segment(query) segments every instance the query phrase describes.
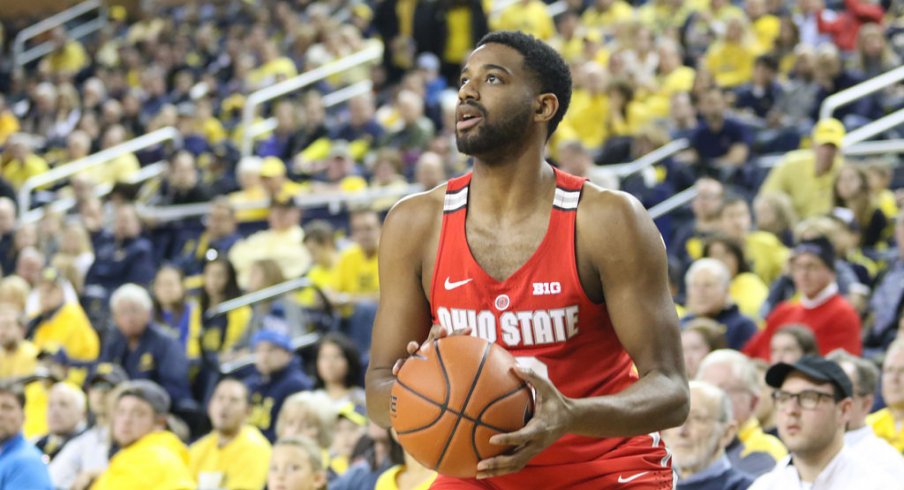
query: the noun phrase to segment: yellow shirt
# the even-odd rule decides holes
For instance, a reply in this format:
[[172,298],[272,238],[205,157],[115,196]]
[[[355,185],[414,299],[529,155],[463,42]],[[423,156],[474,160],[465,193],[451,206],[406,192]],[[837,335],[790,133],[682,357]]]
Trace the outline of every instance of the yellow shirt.
[[10,352],[5,349],[0,348],[0,379],[31,375],[34,373],[37,363],[37,357],[39,350],[33,343],[27,340],[21,340],[14,351]]
[[51,71],[55,73],[66,73],[73,74],[78,72],[88,64],[88,57],[82,45],[77,41],[71,40],[63,48],[47,56],[48,65]]
[[133,153],[128,153],[108,161],[103,164],[91,167],[80,172],[78,174],[87,177],[96,183],[112,185],[116,183],[125,181],[140,170],[140,163]]
[[878,193],[876,200],[878,206],[885,216],[891,220],[894,220],[898,213],[898,208],[894,192],[889,189],[884,189]]
[[220,475],[218,488],[226,490],[255,490],[263,488],[267,480],[271,449],[270,443],[257,428],[245,425],[237,436],[223,447],[218,447],[219,435],[213,432],[192,444],[189,450],[189,468],[192,475],[200,482],[200,474],[213,473]]
[[449,9],[446,15],[446,27],[449,34],[444,48],[443,57],[443,62],[460,64],[472,49],[472,18],[469,6],[457,6]]
[[748,272],[736,275],[732,280],[729,289],[729,294],[732,299],[738,306],[741,313],[750,318],[755,319],[759,319],[759,309],[768,296],[768,286],[755,274]]
[[866,423],[871,426],[876,435],[883,439],[895,448],[898,452],[904,452],[904,426],[897,427],[891,411],[887,408],[885,408],[867,416]]
[[781,275],[782,270],[789,255],[789,251],[776,236],[768,232],[760,231],[752,231],[745,236],[745,255],[752,265],[753,272],[763,280],[765,284],[770,284]]
[[19,122],[15,115],[10,111],[0,112],[0,145],[4,144],[9,136],[19,131],[20,127]]
[[272,84],[281,79],[287,79],[297,76],[297,70],[293,61],[286,57],[279,57],[264,64],[256,69],[251,71],[247,76],[247,82],[254,87],[261,88],[262,86]]
[[570,106],[562,124],[579,139],[583,145],[590,149],[599,148],[608,136],[606,120],[603,116],[609,113],[608,97],[604,94],[592,95],[585,90],[580,89],[574,91]]
[[26,403],[24,409],[24,419],[23,434],[29,440],[48,433],[47,416],[47,411],[49,388],[44,381],[35,381],[25,386],[25,391]]
[[250,306],[245,306],[230,311],[226,313],[225,339],[222,339],[223,331],[218,328],[210,328],[205,330],[200,327],[202,325],[200,308],[193,309],[193,314],[197,316],[197,319],[192,319],[191,326],[199,325],[200,332],[197,337],[199,344],[196,348],[191,350],[189,354],[194,353],[200,354],[201,346],[206,351],[211,352],[226,353],[231,351],[233,346],[241,339],[247,328],[249,322],[252,316],[252,310]]
[[733,88],[751,81],[755,56],[754,50],[750,47],[739,44],[720,41],[711,45],[705,56],[705,65],[714,76],[718,85],[723,88]]
[[663,32],[670,29],[680,29],[686,22],[689,15],[695,10],[692,6],[684,5],[676,9],[669,4],[674,2],[662,2],[650,1],[638,8],[638,17],[641,22],[652,29],[656,32]]
[[304,232],[299,225],[284,231],[264,230],[256,233],[247,238],[236,243],[230,251],[229,257],[238,272],[240,286],[247,287],[251,266],[254,261],[261,259],[271,259],[276,261],[284,275],[288,279],[299,277],[308,267],[311,261],[309,253],[303,245]]
[[542,40],[547,40],[552,38],[556,31],[551,17],[548,12],[545,4],[538,0],[530,0],[526,5],[520,1],[506,8],[495,23],[492,30],[507,30],[520,31],[534,36]]
[[[379,283],[377,253],[372,257],[366,257],[361,247],[356,244],[349,247],[342,252],[336,266],[334,287],[336,291],[349,294],[374,294],[379,293]],[[352,312],[350,308],[344,308],[342,316],[348,316]]]
[[[330,289],[336,283],[337,269],[337,263],[330,267],[326,267],[319,264],[314,264],[309,270],[306,276],[315,286],[322,290]],[[304,288],[295,296],[298,303],[306,307],[312,307],[317,304],[315,291],[310,288]]]
[[[247,189],[236,191],[229,194],[230,204],[234,206],[240,206],[245,203],[261,201],[268,199],[267,193],[263,187],[258,186]],[[258,208],[242,208],[236,207],[236,217],[237,221],[242,223],[247,222],[262,221],[266,220],[269,212],[269,209],[265,203],[264,207]]]
[[[176,436],[169,432],[160,431],[146,435],[129,446],[118,451],[111,459],[108,467],[94,483],[91,490],[120,490],[125,489],[194,490],[196,486],[188,467],[188,450]],[[250,463],[243,461],[243,466]]]
[[36,327],[33,339],[36,347],[41,350],[55,350],[60,347],[64,348],[68,357],[81,361],[91,361],[96,359],[99,354],[99,342],[97,334],[81,306],[73,301],[65,304],[49,318],[45,319]]
[[667,75],[659,77],[658,82],[658,90],[649,96],[645,102],[648,111],[651,117],[658,118],[668,117],[671,109],[671,98],[674,94],[682,92],[690,92],[697,72],[692,68],[685,66],[680,66]]
[[815,153],[811,150],[797,150],[787,154],[771,171],[762,185],[760,192],[775,191],[783,192],[789,196],[797,214],[802,219],[828,213],[833,207],[833,185],[843,161],[841,156],[837,157],[831,169],[819,177],[815,175]]
[[748,421],[743,424],[738,431],[738,438],[744,446],[741,457],[745,457],[751,453],[756,452],[766,453],[773,457],[774,461],[778,461],[788,455],[787,450],[781,441],[776,437],[766,433],[762,429],[759,423],[755,417],[751,417]]
[[0,174],[5,179],[17,190],[23,185],[25,181],[34,176],[48,172],[48,165],[44,159],[35,154],[29,154],[23,163],[17,160],[12,160],[4,164],[0,170]]
[[[383,472],[379,477],[375,485],[374,490],[398,490],[399,488],[397,481],[398,475],[405,469],[405,465],[396,465]],[[414,488],[413,490],[428,490],[436,478],[435,472],[432,476]]]
[[780,28],[780,21],[778,17],[770,14],[766,14],[753,21],[751,27],[757,42],[757,53],[767,53],[772,51],[774,47],[774,43],[779,34]]
[[630,21],[634,16],[634,10],[630,5],[622,0],[615,0],[608,9],[604,11],[600,11],[592,6],[586,10],[581,17],[581,22],[586,28],[597,29],[612,30],[617,24]]

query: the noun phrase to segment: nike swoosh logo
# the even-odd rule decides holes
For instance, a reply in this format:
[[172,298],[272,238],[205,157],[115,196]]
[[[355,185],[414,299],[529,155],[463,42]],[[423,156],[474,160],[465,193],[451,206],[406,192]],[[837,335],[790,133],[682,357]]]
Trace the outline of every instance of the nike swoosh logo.
[[470,278],[463,280],[454,282],[450,282],[450,278],[448,276],[445,280],[444,286],[446,290],[452,290],[471,282],[474,278]]
[[628,483],[641,477],[649,473],[648,471],[646,472],[639,473],[627,478],[625,478],[621,475],[619,475],[618,479],[618,483]]

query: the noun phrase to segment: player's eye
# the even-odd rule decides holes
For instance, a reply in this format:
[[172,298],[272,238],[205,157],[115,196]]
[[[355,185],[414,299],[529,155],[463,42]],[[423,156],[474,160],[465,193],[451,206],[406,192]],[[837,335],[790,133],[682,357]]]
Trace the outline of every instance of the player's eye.
[[463,86],[467,83],[468,79],[464,77],[462,77],[461,79],[460,77],[459,87]]
[[492,75],[492,74],[487,76],[486,81],[489,83],[498,83],[502,81],[495,75]]

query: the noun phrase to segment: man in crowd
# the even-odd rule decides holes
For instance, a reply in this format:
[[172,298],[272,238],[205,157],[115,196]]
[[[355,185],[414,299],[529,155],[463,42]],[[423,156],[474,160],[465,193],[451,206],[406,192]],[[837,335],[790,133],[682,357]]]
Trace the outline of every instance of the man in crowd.
[[221,196],[212,201],[210,210],[205,221],[205,231],[195,240],[191,240],[186,243],[177,262],[187,277],[202,273],[204,265],[207,261],[220,256],[227,256],[232,246],[240,240],[241,236],[237,231],[237,221],[235,211],[227,198]]
[[899,452],[904,452],[904,339],[898,338],[889,347],[882,368],[882,377],[881,391],[886,407],[867,417],[867,422],[878,436],[888,442]]
[[42,272],[36,285],[39,297],[39,314],[29,322],[29,336],[39,349],[65,349],[66,355],[80,361],[92,361],[96,359],[100,350],[98,335],[78,301],[67,300],[65,293],[67,283],[57,270],[48,268]]
[[277,417],[285,399],[292,394],[300,391],[311,390],[313,383],[302,370],[299,360],[294,354],[290,338],[287,334],[268,329],[264,329],[255,333],[252,340],[255,356],[255,372],[245,382],[251,394],[252,410],[250,422],[256,426],[272,443],[275,439],[275,429]]
[[193,409],[194,405],[189,385],[188,363],[184,350],[177,341],[156,325],[151,322],[153,306],[150,296],[144,288],[134,284],[126,284],[115,291],[112,296],[110,306],[116,330],[110,333],[104,344],[99,361],[114,363],[123,367],[130,379],[147,379],[153,381],[163,387],[173,401],[175,410]]
[[794,364],[778,363],[766,372],[766,384],[776,389],[773,393],[779,435],[792,453],[777,464],[774,470],[756,480],[751,490],[780,490],[804,488],[817,488],[823,490],[861,489],[882,490],[900,487],[900,483],[845,446],[844,441],[845,426],[850,419],[853,393],[851,382],[839,365],[818,356],[805,356]]
[[904,456],[887,442],[876,435],[871,427],[865,422],[874,404],[876,390],[878,386],[879,372],[877,367],[870,361],[852,355],[842,350],[836,350],[828,355],[827,359],[837,363],[841,367],[852,382],[852,405],[850,419],[846,427],[845,440],[845,445],[872,462],[877,467],[891,474],[899,481],[904,481]]
[[226,490],[239,490],[263,488],[266,483],[271,450],[270,442],[256,428],[246,424],[251,408],[248,388],[240,380],[225,378],[218,383],[209,402],[208,413],[213,426],[213,431],[195,443],[190,448],[190,472],[202,488],[218,488]]
[[758,331],[754,322],[740,313],[738,306],[732,301],[729,292],[731,279],[729,271],[723,263],[715,259],[709,258],[703,258],[693,262],[686,275],[687,301],[686,305],[689,314],[682,319],[683,324],[699,317],[710,318],[724,325],[726,329],[725,337],[728,348],[741,349],[751,337]]
[[745,490],[752,482],[751,478],[734,468],[725,453],[725,449],[734,438],[737,428],[732,412],[732,401],[724,391],[710,384],[699,381],[690,381],[690,414],[684,424],[679,427],[666,430],[662,434],[663,439],[672,450],[673,462],[677,469],[679,477],[677,488],[681,490]]
[[25,339],[25,329],[23,314],[14,306],[7,303],[0,303],[0,379],[34,374],[36,368],[39,349],[31,342]]
[[751,340],[743,350],[748,356],[769,360],[772,335],[782,326],[791,323],[803,324],[812,328],[822,355],[840,348],[858,356],[862,352],[860,319],[857,312],[839,292],[835,270],[835,252],[833,246],[827,239],[821,237],[813,240],[803,241],[794,248],[790,263],[792,279],[796,289],[801,295],[799,302],[792,300],[780,304],[766,319],[766,327]]
[[77,387],[65,382],[55,383],[51,389],[48,397],[47,422],[49,433],[38,439],[35,444],[37,448],[43,452],[49,462],[53,461],[66,444],[83,433],[87,428],[87,402],[84,392]]
[[[175,490],[193,490],[197,487],[188,470],[188,450],[177,437],[166,429],[166,418],[169,412],[170,400],[165,390],[149,380],[130,381],[117,397],[112,419],[112,438],[119,450],[111,457],[108,468],[98,475],[84,474],[75,482],[75,488],[90,488],[94,490],[109,490],[129,488],[149,488]],[[87,486],[86,482],[94,481],[93,485]]]
[[25,440],[22,431],[24,416],[25,395],[20,386],[2,384],[0,388],[0,448],[0,481],[4,488],[15,489],[53,490],[47,468],[42,459],[41,452]]
[[336,282],[329,296],[335,305],[346,307],[342,310],[344,327],[348,335],[362,352],[366,352],[370,345],[370,336],[379,296],[379,282],[377,258],[381,227],[380,216],[373,210],[362,210],[353,213],[350,218],[351,237],[355,243],[344,250],[340,255],[335,271]]
[[757,476],[771,470],[779,459],[783,458],[788,452],[778,439],[768,434],[764,433],[755,415],[759,401],[760,385],[756,369],[752,362],[744,355],[734,350],[722,349],[711,352],[704,358],[698,370],[697,380],[707,382],[720,388],[728,394],[732,404],[732,412],[738,428],[737,435],[727,446],[727,455],[733,467],[752,476]]
[[898,323],[902,317],[902,309],[904,309],[904,209],[898,212],[895,224],[895,241],[897,245],[897,256],[892,260],[870,299],[870,310],[872,314],[872,324],[865,342],[865,347],[871,351],[884,351],[897,335],[898,329]]
[[268,220],[269,228],[256,233],[234,245],[229,253],[229,258],[238,273],[239,284],[246,288],[250,274],[251,266],[256,260],[269,259],[276,261],[287,278],[299,277],[310,265],[311,259],[303,244],[304,233],[300,225],[301,212],[292,198],[274,198],[271,202]]
[[725,198],[723,185],[720,181],[707,177],[697,179],[695,184],[696,194],[691,203],[693,219],[675,231],[671,240],[670,253],[670,261],[680,265],[680,270],[685,271],[692,261],[702,257],[705,239],[720,229],[720,211]]

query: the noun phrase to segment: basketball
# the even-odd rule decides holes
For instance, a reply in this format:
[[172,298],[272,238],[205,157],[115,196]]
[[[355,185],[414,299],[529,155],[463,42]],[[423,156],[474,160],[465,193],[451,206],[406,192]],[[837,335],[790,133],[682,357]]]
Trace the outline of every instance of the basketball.
[[510,370],[516,363],[515,358],[504,349],[477,337],[453,336],[432,341],[405,362],[392,389],[390,411],[392,425],[403,448],[421,464],[442,474],[455,477],[474,477],[478,461],[504,453],[512,448],[491,444],[488,439],[495,434],[513,432],[523,427],[533,414],[533,402],[530,387]]

